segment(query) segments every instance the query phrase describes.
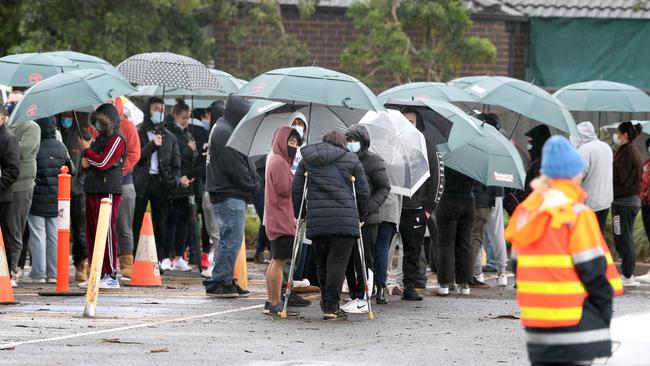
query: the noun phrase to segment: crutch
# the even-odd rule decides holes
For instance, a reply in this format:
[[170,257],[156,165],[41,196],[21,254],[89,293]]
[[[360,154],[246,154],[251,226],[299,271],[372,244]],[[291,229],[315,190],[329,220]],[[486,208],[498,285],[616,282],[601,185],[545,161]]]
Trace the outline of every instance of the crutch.
[[281,318],[287,318],[287,310],[289,298],[291,294],[293,279],[294,272],[296,264],[298,260],[297,256],[299,247],[302,243],[300,240],[300,230],[303,223],[302,215],[307,193],[308,172],[304,172],[305,180],[303,188],[303,193],[300,206],[298,218],[296,225],[296,235],[294,236],[294,240],[292,252],[292,258],[289,271],[289,275],[287,281],[283,309],[281,313]]
[[[357,241],[361,264],[362,268],[364,285],[365,294],[368,310],[368,320],[374,320],[374,315],[371,308],[371,301],[370,297],[368,280],[367,275],[367,270],[365,262],[364,247],[362,235],[361,223],[359,223],[359,237]],[[358,210],[357,204],[356,191],[355,181],[356,183],[356,177],[351,176],[351,179],[353,191],[353,195],[355,206]]]

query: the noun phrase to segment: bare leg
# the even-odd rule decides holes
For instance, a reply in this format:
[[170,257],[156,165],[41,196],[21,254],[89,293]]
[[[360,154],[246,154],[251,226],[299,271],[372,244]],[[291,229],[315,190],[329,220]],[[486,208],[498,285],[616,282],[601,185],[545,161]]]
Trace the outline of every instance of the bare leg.
[[276,304],[280,303],[283,273],[283,268],[287,261],[286,259],[272,259],[266,273],[267,277],[267,294],[270,304]]

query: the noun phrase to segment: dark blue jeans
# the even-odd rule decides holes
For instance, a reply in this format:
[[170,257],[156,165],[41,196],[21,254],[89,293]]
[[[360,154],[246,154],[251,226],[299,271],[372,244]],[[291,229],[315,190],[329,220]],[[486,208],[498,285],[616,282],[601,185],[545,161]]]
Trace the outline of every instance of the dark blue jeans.
[[234,266],[244,238],[244,231],[246,216],[246,203],[242,200],[234,198],[229,198],[221,202],[213,204],[214,211],[219,225],[220,237],[220,241],[215,253],[214,266],[211,280],[204,281],[204,285],[208,288],[217,283],[223,283],[228,284],[232,283]]
[[388,254],[390,245],[396,232],[396,224],[389,222],[383,222],[379,224],[377,238],[374,247],[374,281],[376,286],[386,286],[387,274],[389,262]]

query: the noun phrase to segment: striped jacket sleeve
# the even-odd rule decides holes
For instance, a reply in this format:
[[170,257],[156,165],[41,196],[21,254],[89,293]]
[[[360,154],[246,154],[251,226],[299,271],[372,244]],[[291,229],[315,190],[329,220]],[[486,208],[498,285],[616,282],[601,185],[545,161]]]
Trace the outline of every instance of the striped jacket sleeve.
[[123,138],[118,135],[113,135],[102,152],[96,152],[91,149],[87,149],[84,151],[84,155],[87,159],[90,165],[95,168],[102,171],[107,170],[114,166],[122,156],[126,148],[126,144]]

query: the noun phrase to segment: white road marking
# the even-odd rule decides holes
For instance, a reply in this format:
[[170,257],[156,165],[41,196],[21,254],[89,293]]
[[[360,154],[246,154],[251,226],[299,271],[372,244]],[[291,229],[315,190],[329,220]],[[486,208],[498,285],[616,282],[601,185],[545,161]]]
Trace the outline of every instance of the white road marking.
[[57,341],[88,336],[115,332],[149,327],[176,322],[180,322],[228,314],[241,312],[254,309],[262,308],[264,305],[256,305],[252,306],[242,307],[239,308],[216,312],[185,317],[140,324],[115,328],[106,329],[89,332],[76,333],[68,335],[56,337],[37,339],[25,341],[21,341],[4,344],[0,344],[0,350],[14,348],[21,345],[49,342]]

